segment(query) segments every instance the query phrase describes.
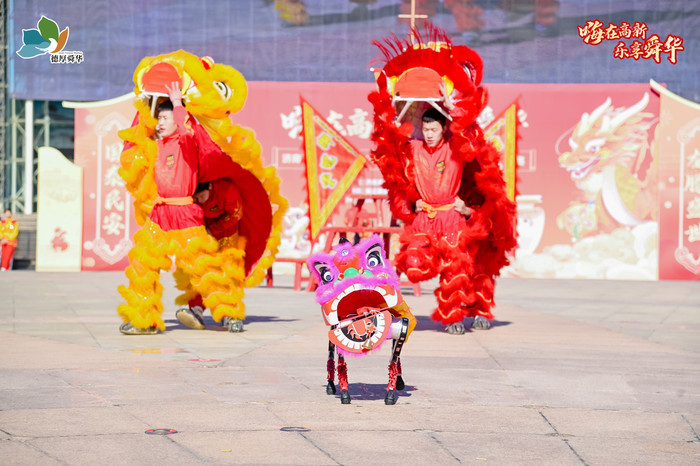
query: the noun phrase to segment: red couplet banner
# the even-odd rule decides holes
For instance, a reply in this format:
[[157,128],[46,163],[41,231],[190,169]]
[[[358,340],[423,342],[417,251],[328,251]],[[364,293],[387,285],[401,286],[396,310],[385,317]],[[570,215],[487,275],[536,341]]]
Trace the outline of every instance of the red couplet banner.
[[124,182],[118,173],[123,144],[117,133],[121,130],[129,127],[135,114],[132,98],[122,98],[109,101],[75,105],[75,163],[84,169],[82,270],[124,270],[128,264],[127,255],[133,244],[132,237],[138,227],[134,215],[132,205],[133,200],[124,186]]
[[700,105],[686,100],[670,92],[653,81],[653,86],[661,96],[661,122],[659,126],[659,150],[663,155],[659,171],[660,234],[659,255],[659,279],[670,279],[695,280],[700,279]]

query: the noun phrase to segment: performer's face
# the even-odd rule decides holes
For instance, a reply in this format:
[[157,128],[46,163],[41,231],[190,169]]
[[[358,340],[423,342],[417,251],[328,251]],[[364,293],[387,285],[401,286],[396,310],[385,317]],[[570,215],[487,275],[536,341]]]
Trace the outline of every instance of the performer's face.
[[437,146],[441,140],[443,136],[444,129],[442,125],[437,121],[431,122],[422,122],[422,132],[426,145],[431,148]]
[[8,219],[12,218],[12,214],[11,210],[7,209],[5,212],[5,218]]
[[167,137],[173,134],[177,131],[177,125],[174,119],[173,111],[168,110],[161,110],[158,114],[158,121],[156,129],[157,129],[158,135],[161,138]]
[[193,199],[195,203],[200,204],[204,204],[209,199],[210,193],[209,189],[206,189],[194,194]]

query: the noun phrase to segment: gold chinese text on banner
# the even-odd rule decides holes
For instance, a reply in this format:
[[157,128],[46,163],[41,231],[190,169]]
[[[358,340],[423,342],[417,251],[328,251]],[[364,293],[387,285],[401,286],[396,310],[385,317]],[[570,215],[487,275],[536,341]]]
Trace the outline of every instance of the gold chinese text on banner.
[[306,156],[306,175],[311,233],[312,241],[316,238],[338,204],[364,167],[367,158],[345,139],[301,97],[305,158]]

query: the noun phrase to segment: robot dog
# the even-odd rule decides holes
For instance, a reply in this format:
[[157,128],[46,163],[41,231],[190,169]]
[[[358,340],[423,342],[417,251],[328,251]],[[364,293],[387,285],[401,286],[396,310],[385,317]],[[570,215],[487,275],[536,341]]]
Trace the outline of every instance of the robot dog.
[[362,357],[378,349],[390,336],[393,340],[393,350],[390,365],[385,404],[394,405],[397,399],[395,390],[402,390],[405,385],[401,375],[400,354],[404,343],[417,323],[401,294],[397,275],[387,259],[381,238],[375,235],[354,245],[344,237],[333,249],[333,254],[317,253],[308,259],[309,269],[315,276],[319,285],[316,291],[316,300],[321,306],[323,318],[329,327],[328,383],[326,390],[329,395],[336,394],[335,377],[335,352],[339,355],[337,369],[341,403],[349,405],[351,398],[348,389],[347,366],[344,358],[349,355]]

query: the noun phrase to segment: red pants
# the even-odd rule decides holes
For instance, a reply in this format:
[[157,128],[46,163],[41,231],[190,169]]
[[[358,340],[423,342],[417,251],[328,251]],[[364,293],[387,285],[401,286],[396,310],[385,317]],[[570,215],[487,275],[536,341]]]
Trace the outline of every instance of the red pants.
[[196,296],[188,301],[188,305],[190,309],[197,306],[202,308],[203,309],[205,308],[201,294],[197,294]]
[[468,245],[469,238],[464,229],[458,232],[456,242],[451,243],[443,238],[437,238],[426,233],[416,233],[409,226],[401,236],[401,249],[396,258],[397,268],[406,274],[410,281],[414,283],[430,279],[440,274],[439,286],[434,292],[437,298],[438,306],[431,315],[431,319],[447,324],[461,321],[466,317],[482,316],[490,320],[494,317],[490,311],[493,305],[493,278],[485,273],[479,263],[475,263],[473,259],[476,254],[475,245]]
[[1,259],[1,263],[0,265],[2,269],[9,270],[11,261],[15,250],[15,245],[7,244],[3,244],[2,246]]

